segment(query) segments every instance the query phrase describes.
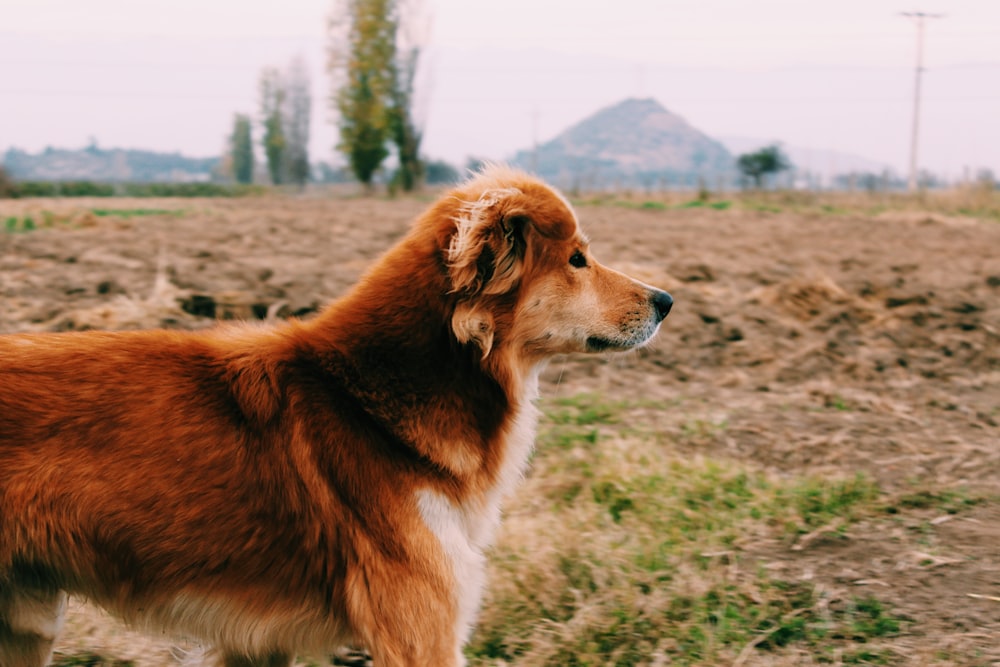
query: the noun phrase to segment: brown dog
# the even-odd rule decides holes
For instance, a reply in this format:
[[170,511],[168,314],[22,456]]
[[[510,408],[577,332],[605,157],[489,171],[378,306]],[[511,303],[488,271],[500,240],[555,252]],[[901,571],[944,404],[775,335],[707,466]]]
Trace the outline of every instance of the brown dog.
[[501,499],[518,482],[532,446],[538,373],[544,362],[556,353],[631,349],[649,342],[673,303],[670,296],[596,263],[568,202],[542,182],[503,167],[491,167],[436,202],[352,290],[313,320],[276,327],[226,326],[203,332],[161,331],[0,336],[0,667],[36,667],[45,664],[64,612],[67,593],[84,595],[134,625],[199,639],[217,648],[219,664],[286,666],[297,653],[323,654],[346,642],[368,647],[377,666],[463,665],[462,647],[472,628],[483,584],[484,555],[499,521]]

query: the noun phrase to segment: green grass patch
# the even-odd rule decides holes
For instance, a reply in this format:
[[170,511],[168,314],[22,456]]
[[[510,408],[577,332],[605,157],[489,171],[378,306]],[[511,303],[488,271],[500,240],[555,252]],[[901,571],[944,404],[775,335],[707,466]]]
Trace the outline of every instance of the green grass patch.
[[753,211],[767,213],[786,213],[808,216],[846,216],[855,215],[869,217],[898,213],[914,214],[919,213],[969,217],[991,222],[1000,222],[1000,189],[984,184],[974,184],[943,190],[936,190],[915,194],[896,192],[822,192],[789,190],[725,192],[726,200],[710,201],[711,195],[696,190],[651,192],[644,195],[655,199],[633,199],[630,192],[606,193],[574,198],[574,206],[612,206],[636,209],[646,208],[651,210],[711,208],[721,210]]
[[[57,214],[48,210],[43,210],[28,214],[3,217],[1,229],[8,233],[17,233],[28,232],[43,228],[63,227],[67,226],[72,227],[76,226],[78,211],[68,214]],[[109,217],[125,219],[130,219],[138,217],[163,215],[177,217],[185,214],[185,210],[175,209],[149,208],[90,208],[85,211],[98,217]]]
[[141,197],[239,197],[265,194],[271,190],[267,186],[202,182],[174,183],[105,183],[89,181],[17,181],[10,186],[7,196],[13,198],[54,197],[111,197],[118,196]]
[[726,200],[718,201],[709,201],[701,199],[696,199],[680,204],[677,208],[683,209],[702,208],[706,208],[714,210],[726,210],[732,207],[732,202]]
[[[884,513],[885,499],[875,483],[865,478],[779,478],[731,462],[675,455],[662,435],[626,428],[630,406],[587,395],[544,402],[538,449],[526,487],[516,495],[490,562],[490,583],[480,621],[466,652],[472,665],[554,665],[728,664],[746,650],[760,652],[807,651],[821,661],[834,649],[861,662],[882,659],[865,642],[899,633],[902,621],[876,599],[836,598],[807,582],[779,580],[744,554],[741,545],[756,539],[783,540],[790,546],[800,535]],[[692,421],[700,429],[725,429],[725,422]]]
[[580,202],[583,205],[592,205],[597,206],[608,205],[621,208],[652,211],[660,211],[667,210],[669,207],[666,202],[655,200],[640,200],[638,201],[626,198],[622,198],[615,196],[595,198]]
[[746,207],[750,210],[758,212],[767,213],[780,213],[784,210],[781,207],[767,204],[751,204]]
[[790,532],[808,532],[813,529],[829,524],[838,519],[847,522],[856,520],[862,512],[869,512],[880,507],[879,503],[881,495],[877,485],[862,475],[858,475],[852,478],[839,480],[832,480],[825,478],[803,479],[787,485],[783,485],[775,489],[775,499],[777,506],[787,508],[786,525]]
[[950,514],[956,514],[964,510],[969,509],[982,502],[984,498],[970,495],[959,490],[941,490],[919,489],[901,493],[894,497],[885,507],[885,511],[892,514],[911,509],[932,509]]
[[622,405],[604,401],[593,395],[584,394],[568,398],[555,399],[549,403],[541,421],[536,444],[536,451],[545,451],[550,449],[567,450],[576,447],[593,447],[600,439],[600,426],[617,424]]
[[38,228],[38,225],[32,216],[27,215],[25,216],[9,216],[5,218],[3,227],[5,232],[10,233],[30,232]]
[[82,653],[64,654],[56,653],[53,657],[51,665],[54,667],[134,667],[134,662],[130,660],[120,660],[108,658],[102,656],[91,652],[80,652]]
[[121,209],[93,208],[89,210],[95,215],[99,217],[118,217],[128,219],[137,217],[161,215],[180,216],[184,214],[184,211],[175,209],[142,208],[128,209]]
[[545,412],[546,420],[555,426],[588,426],[596,424],[616,424],[619,420],[619,416],[624,404],[605,401],[592,394],[582,394],[573,397],[554,399],[549,408]]

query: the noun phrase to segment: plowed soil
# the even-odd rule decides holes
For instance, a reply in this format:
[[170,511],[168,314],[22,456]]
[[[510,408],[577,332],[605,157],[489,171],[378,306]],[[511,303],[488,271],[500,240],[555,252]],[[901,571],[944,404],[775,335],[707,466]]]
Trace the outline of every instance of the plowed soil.
[[[612,206],[579,206],[578,212],[598,260],[672,292],[677,303],[657,341],[645,350],[620,357],[572,357],[554,362],[543,377],[543,396],[595,393],[637,405],[674,406],[636,409],[629,415],[647,428],[678,434],[676,448],[694,455],[732,459],[783,475],[869,476],[888,493],[922,492],[891,521],[881,519],[852,524],[836,541],[819,534],[792,549],[778,542],[745,546],[769,570],[831,588],[863,589],[911,620],[902,634],[885,640],[902,664],[1000,665],[1000,316],[1000,224],[994,221],[909,212],[866,215],[691,209],[651,210]],[[372,259],[399,237],[428,201],[276,196],[235,200],[0,201],[0,219],[32,217],[37,230],[0,234],[0,332],[93,328],[204,327],[224,317],[305,317],[350,286]],[[101,641],[115,646],[115,655],[148,664],[175,664],[166,643],[140,644],[85,607],[76,607],[61,649],[102,651]],[[942,498],[974,499],[951,512]],[[715,425],[691,438],[691,424]]]

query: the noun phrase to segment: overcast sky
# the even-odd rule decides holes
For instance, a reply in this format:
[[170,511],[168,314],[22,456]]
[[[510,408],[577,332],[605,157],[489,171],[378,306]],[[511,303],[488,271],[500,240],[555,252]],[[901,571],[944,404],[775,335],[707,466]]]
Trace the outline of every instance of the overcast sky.
[[[899,12],[918,10],[944,15],[927,22],[920,162],[928,168],[958,177],[965,168],[989,167],[1000,174],[1000,0],[837,0],[423,0],[427,31],[418,109],[426,130],[425,153],[460,163],[468,156],[502,159],[535,142],[550,139],[574,122],[627,97],[652,97],[710,136],[748,138],[856,154],[904,170],[908,162],[917,26]],[[313,159],[331,159],[337,136],[328,111],[329,84],[324,71],[326,22],[334,0],[0,0],[0,151],[11,145],[35,152],[47,146],[81,147],[93,137],[100,146],[174,150],[199,157],[221,153],[235,112],[256,113],[256,82],[261,68],[304,56],[314,74]]]

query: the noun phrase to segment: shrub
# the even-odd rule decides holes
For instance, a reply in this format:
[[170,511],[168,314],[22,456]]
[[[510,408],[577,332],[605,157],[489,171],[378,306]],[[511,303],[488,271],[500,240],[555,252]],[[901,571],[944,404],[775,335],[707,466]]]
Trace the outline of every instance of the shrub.
[[17,184],[16,193],[12,196],[21,197],[50,197],[57,196],[58,192],[58,184],[54,182],[38,181],[22,181]]
[[82,180],[80,181],[69,181],[59,184],[59,194],[68,197],[109,197],[114,196],[115,190],[113,185]]
[[131,183],[123,185],[123,193],[128,196],[139,197],[222,197],[245,196],[266,192],[265,188],[259,186],[236,184],[224,184],[205,182],[193,182],[189,183]]
[[12,178],[4,168],[0,165],[0,198],[9,198],[17,196],[16,191],[16,185]]

